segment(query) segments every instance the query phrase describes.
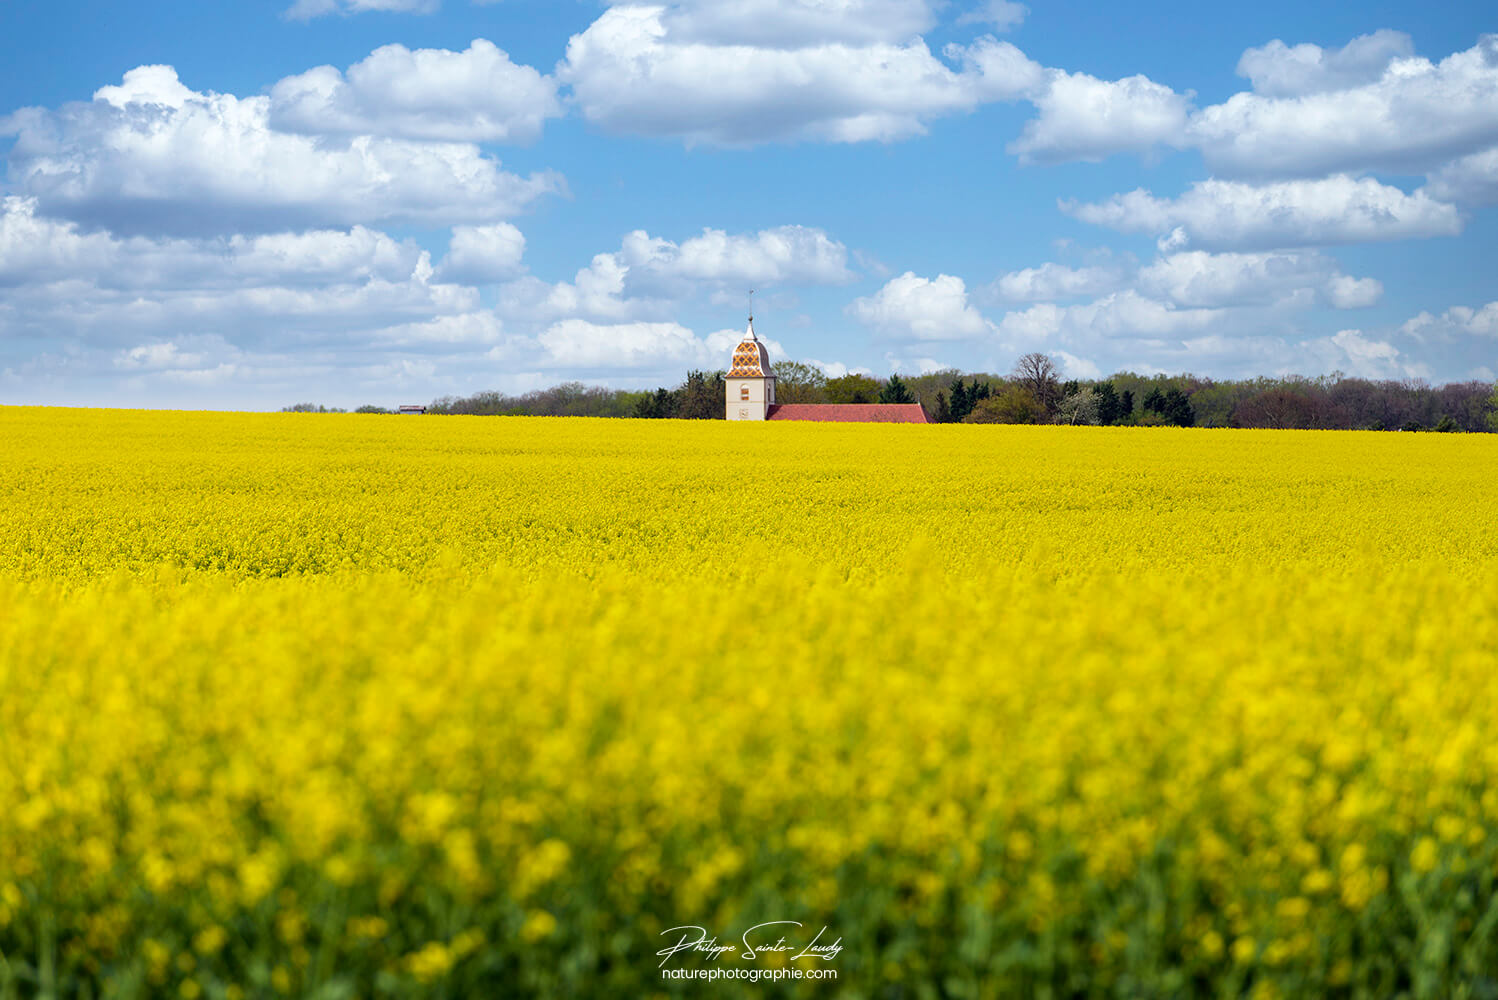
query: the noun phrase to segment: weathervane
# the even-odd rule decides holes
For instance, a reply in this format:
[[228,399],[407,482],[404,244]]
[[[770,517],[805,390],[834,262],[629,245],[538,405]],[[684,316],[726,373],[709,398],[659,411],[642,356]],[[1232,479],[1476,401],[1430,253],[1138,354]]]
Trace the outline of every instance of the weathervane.
[[753,300],[754,290],[750,289],[749,292],[749,320],[752,324],[753,314]]

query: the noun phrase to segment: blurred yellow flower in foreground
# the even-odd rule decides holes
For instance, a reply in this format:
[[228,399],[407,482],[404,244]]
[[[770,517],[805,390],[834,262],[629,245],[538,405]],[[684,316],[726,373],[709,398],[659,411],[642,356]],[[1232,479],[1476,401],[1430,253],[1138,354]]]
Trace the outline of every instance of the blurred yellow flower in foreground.
[[[1498,507],[1491,500],[1494,436],[959,426],[906,426],[154,413],[0,408],[0,802],[0,950],[18,980],[96,996],[129,982],[156,995],[642,995],[686,990],[656,973],[662,930],[692,924],[727,942],[764,921],[788,920],[842,939],[839,988],[873,995],[882,980],[941,985],[951,996],[1181,992],[1184,983],[1262,995],[1440,993],[1498,963],[1488,922],[1498,861],[1498,669]],[[1458,948],[1417,944],[1434,927]]]

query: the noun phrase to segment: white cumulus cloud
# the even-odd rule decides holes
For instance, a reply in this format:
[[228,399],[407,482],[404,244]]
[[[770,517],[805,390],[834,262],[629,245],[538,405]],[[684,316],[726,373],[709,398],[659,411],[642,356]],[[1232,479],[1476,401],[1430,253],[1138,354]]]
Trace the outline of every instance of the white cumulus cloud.
[[659,317],[670,309],[672,303],[703,289],[740,295],[752,287],[765,288],[782,285],[837,285],[855,278],[847,265],[848,249],[819,229],[799,226],[783,226],[752,233],[734,234],[710,228],[679,243],[637,229],[623,237],[619,251],[596,254],[588,266],[578,271],[573,281],[550,284],[530,276],[506,284],[500,295],[505,308],[518,315],[544,321],[569,317],[600,321],[617,321]]
[[238,348],[295,353],[337,343],[356,351],[365,349],[350,338],[375,327],[473,311],[479,303],[473,288],[435,280],[429,255],[414,244],[365,227],[194,239],[130,237],[81,230],[75,223],[39,216],[35,200],[11,196],[0,204],[0,327],[13,336],[35,336],[72,351],[117,347],[123,339],[144,351],[122,354],[115,367],[150,369],[169,343],[180,351],[193,338],[214,336]]
[[673,37],[685,42],[777,48],[799,48],[830,43],[857,45],[885,42],[903,42],[928,30],[936,22],[930,0],[715,0],[677,0],[663,8],[662,24]]
[[861,322],[887,335],[922,340],[942,340],[972,338],[988,332],[991,326],[969,302],[965,284],[961,278],[945,274],[929,279],[907,272],[888,281],[875,295],[857,299],[848,306],[848,313]]
[[[1022,97],[1042,82],[1043,70],[1012,45],[985,36],[969,47],[951,46],[944,53],[958,68],[935,57],[920,38],[891,30],[889,19],[849,16],[856,11],[873,15],[878,0],[790,4],[822,28],[793,31],[811,44],[756,43],[709,27],[734,16],[735,5],[614,6],[569,42],[557,75],[569,85],[584,118],[611,131],[682,138],[689,143],[744,145],[772,141],[821,140],[842,142],[889,141],[922,134],[931,118],[972,109],[983,101]],[[918,14],[925,4],[893,4]]]
[[1498,146],[1483,152],[1464,157],[1442,166],[1431,175],[1428,187],[1434,196],[1462,203],[1485,205],[1498,203]]
[[[1329,173],[1380,170],[1405,173],[1427,172],[1452,159],[1498,145],[1498,35],[1484,35],[1474,47],[1451,55],[1437,63],[1393,51],[1391,35],[1365,46],[1359,58],[1337,62],[1341,69],[1316,69],[1298,78],[1286,68],[1291,50],[1244,56],[1269,92],[1240,93],[1193,116],[1189,135],[1215,173],[1242,176],[1312,176]],[[1379,63],[1383,64],[1376,78],[1362,82]]]
[[1080,357],[1064,350],[1056,350],[1052,353],[1058,362],[1063,375],[1070,378],[1089,379],[1099,379],[1104,374],[1097,364],[1088,359]]
[[1487,337],[1498,338],[1498,300],[1476,309],[1465,306],[1452,306],[1438,316],[1423,311],[1402,325],[1399,332],[1423,342],[1449,340],[1455,337]]
[[621,250],[623,262],[638,276],[648,275],[668,279],[768,284],[838,284],[853,280],[854,276],[847,266],[847,248],[818,229],[799,226],[783,226],[754,233],[732,235],[722,230],[707,228],[699,235],[677,243],[637,230],[624,237]]
[[1180,235],[1168,241],[1172,250],[1185,245],[1206,249],[1246,249],[1310,246],[1455,235],[1462,230],[1462,220],[1455,206],[1435,200],[1422,189],[1410,194],[1372,179],[1338,175],[1320,179],[1279,182],[1259,185],[1214,179],[1198,182],[1177,199],[1159,199],[1143,188],[1097,203],[1061,202],[1062,209],[1080,220],[1124,232]]
[[626,298],[625,285],[628,269],[618,254],[602,253],[595,255],[589,265],[578,270],[572,282],[548,283],[529,275],[506,284],[501,288],[500,307],[506,314],[537,321],[565,318],[582,318],[591,321],[618,321],[660,314],[665,311],[665,302],[641,297]]
[[1338,371],[1354,377],[1376,379],[1424,378],[1430,375],[1428,367],[1416,360],[1406,356],[1393,344],[1357,329],[1344,329],[1328,337],[1311,338],[1296,344],[1287,344],[1274,369],[1278,372],[1323,372]]
[[1207,327],[1217,316],[1216,310],[1201,308],[1177,308],[1173,303],[1146,297],[1131,288],[1087,303],[1062,307],[1049,303],[1042,303],[1025,310],[1007,313],[998,323],[998,331],[1007,342],[1017,346],[1058,337],[1064,338],[1073,346],[1097,339],[1129,336],[1154,338],[1182,334]]
[[1076,268],[1052,262],[1047,262],[1035,268],[1027,268],[1002,275],[989,287],[990,295],[1000,300],[1014,302],[1032,302],[1100,295],[1119,289],[1127,279],[1124,270],[1116,266],[1087,266]]
[[314,135],[347,134],[458,142],[530,142],[540,135],[545,120],[563,114],[555,81],[528,66],[514,64],[506,53],[487,40],[477,39],[463,52],[435,49],[410,50],[400,44],[384,45],[343,73],[333,66],[322,66],[277,82],[270,91],[269,125],[276,130]]
[[1374,279],[1360,279],[1342,274],[1333,258],[1314,252],[1207,253],[1201,250],[1164,255],[1141,270],[1138,281],[1142,293],[1185,306],[1217,307],[1278,304],[1307,306],[1320,299],[1338,308],[1356,308],[1374,304],[1382,294],[1382,284]]
[[191,234],[260,231],[391,221],[438,225],[487,221],[516,214],[540,196],[560,189],[560,177],[547,171],[524,178],[505,172],[474,145],[357,136],[341,142],[274,131],[269,122],[271,98],[195,92],[182,85],[171,67],[142,67],[127,73],[122,86],[101,88],[91,103],[73,103],[54,111],[33,107],[14,113],[0,130],[17,136],[8,158],[11,189],[36,198],[44,211],[123,232]]
[[181,350],[174,341],[164,341],[139,345],[129,349],[120,351],[116,356],[115,363],[118,367],[131,370],[157,370],[173,368],[199,368],[203,361],[203,355]]
[[1413,57],[1413,41],[1408,34],[1386,28],[1354,39],[1339,49],[1325,49],[1309,42],[1291,46],[1278,39],[1258,48],[1250,48],[1244,52],[1237,66],[1238,75],[1249,79],[1255,92],[1268,97],[1292,97],[1321,92],[1349,89],[1378,81],[1393,61]]
[[1008,151],[1018,155],[1022,162],[1053,162],[1067,160],[1098,161],[1118,152],[1147,152],[1160,145],[1181,146],[1184,140],[1191,99],[1141,75],[1108,82],[1085,74],[1050,70],[1048,85],[1034,100],[1040,115],[1026,124],[1020,137],[1008,145]]
[[644,368],[655,370],[704,365],[716,357],[707,344],[689,329],[675,322],[641,322],[598,324],[580,319],[565,319],[551,325],[536,340],[545,353],[544,364],[550,367],[590,370]]
[[105,232],[85,232],[72,222],[40,216],[36,200],[12,196],[0,201],[0,286],[23,283],[37,287],[53,283],[84,282],[101,288],[170,291],[186,289],[233,289],[259,285],[314,286],[331,282],[404,281],[421,272],[423,253],[413,242],[395,240],[384,233],[358,225],[346,230],[319,230],[197,239],[131,237],[122,239]]
[[1325,291],[1328,300],[1335,308],[1344,309],[1363,308],[1375,305],[1382,298],[1383,286],[1377,279],[1356,277],[1338,274],[1328,280]]
[[448,253],[439,268],[439,274],[445,279],[473,283],[490,283],[515,277],[522,269],[525,239],[519,229],[509,223],[502,222],[481,226],[457,226],[453,228]]

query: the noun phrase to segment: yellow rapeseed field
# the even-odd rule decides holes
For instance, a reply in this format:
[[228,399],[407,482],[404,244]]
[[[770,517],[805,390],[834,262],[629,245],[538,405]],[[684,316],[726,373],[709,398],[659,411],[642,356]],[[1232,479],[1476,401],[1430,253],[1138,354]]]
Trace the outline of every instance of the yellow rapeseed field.
[[[1498,436],[1049,427],[848,425],[500,418],[206,414],[0,408],[0,997],[747,996],[1485,996],[1498,980]],[[836,971],[836,980],[701,983],[673,971]],[[772,920],[796,949],[745,953],[744,934]],[[687,925],[737,951],[667,953]],[[797,955],[824,926],[826,951]]]

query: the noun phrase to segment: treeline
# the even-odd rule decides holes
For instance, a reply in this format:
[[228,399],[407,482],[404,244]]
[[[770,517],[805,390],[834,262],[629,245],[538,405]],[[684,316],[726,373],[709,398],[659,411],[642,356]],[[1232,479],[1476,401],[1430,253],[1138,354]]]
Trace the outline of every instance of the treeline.
[[[708,372],[693,370],[678,385],[647,390],[617,390],[571,382],[517,396],[487,390],[467,397],[448,396],[437,398],[427,409],[431,414],[629,417],[651,419],[724,419],[726,410],[725,371]],[[897,374],[885,380],[855,373],[830,380],[820,368],[799,362],[776,363],[778,403],[818,402],[837,403],[893,402],[906,403],[919,401]]]
[[351,411],[338,407],[329,407],[312,403],[299,403],[293,405],[282,407],[280,412],[297,413],[342,413],[349,412],[360,413],[393,414],[399,411],[374,405],[363,405]]
[[1498,386],[1478,381],[1432,386],[1421,380],[1372,380],[1334,375],[1311,378],[1296,376],[1242,380],[1218,380],[1190,375],[1142,375],[1124,371],[1100,380],[1063,380],[1059,364],[1044,354],[1026,354],[1009,374],[967,373],[951,370],[880,380],[861,375],[829,380],[818,368],[794,363],[777,363],[777,397],[784,402],[900,401],[890,397],[891,389],[920,401],[933,422],[1196,426],[1211,427],[1461,431],[1498,431]]
[[691,371],[683,383],[672,389],[640,390],[618,390],[572,382],[515,396],[493,391],[483,391],[467,397],[445,396],[433,401],[427,413],[443,414],[616,417],[697,419],[721,419],[725,417],[726,399],[723,372]]
[[436,399],[428,408],[428,414],[568,416],[615,417],[633,416],[636,402],[647,393],[587,386],[579,382],[568,382],[553,387],[532,391],[519,396],[512,396],[496,391],[483,391],[467,397],[446,396]]
[[[1311,429],[1498,432],[1498,385],[1475,381],[1432,386],[1422,380],[1371,380],[1340,375],[1219,380],[1189,375],[1142,375],[1123,371],[1098,380],[1064,380],[1058,362],[1042,353],[1025,354],[1008,374],[964,373],[954,369],[882,379],[858,373],[832,378],[815,365],[785,360],[775,365],[778,403],[920,403],[932,422],[1063,424]],[[617,390],[571,382],[514,396],[492,391],[438,398],[428,409],[429,414],[580,416],[661,419],[724,419],[726,407],[724,372],[691,371],[681,384],[649,390]],[[284,409],[299,412],[344,412],[304,402]],[[394,412],[373,405],[354,412]]]

